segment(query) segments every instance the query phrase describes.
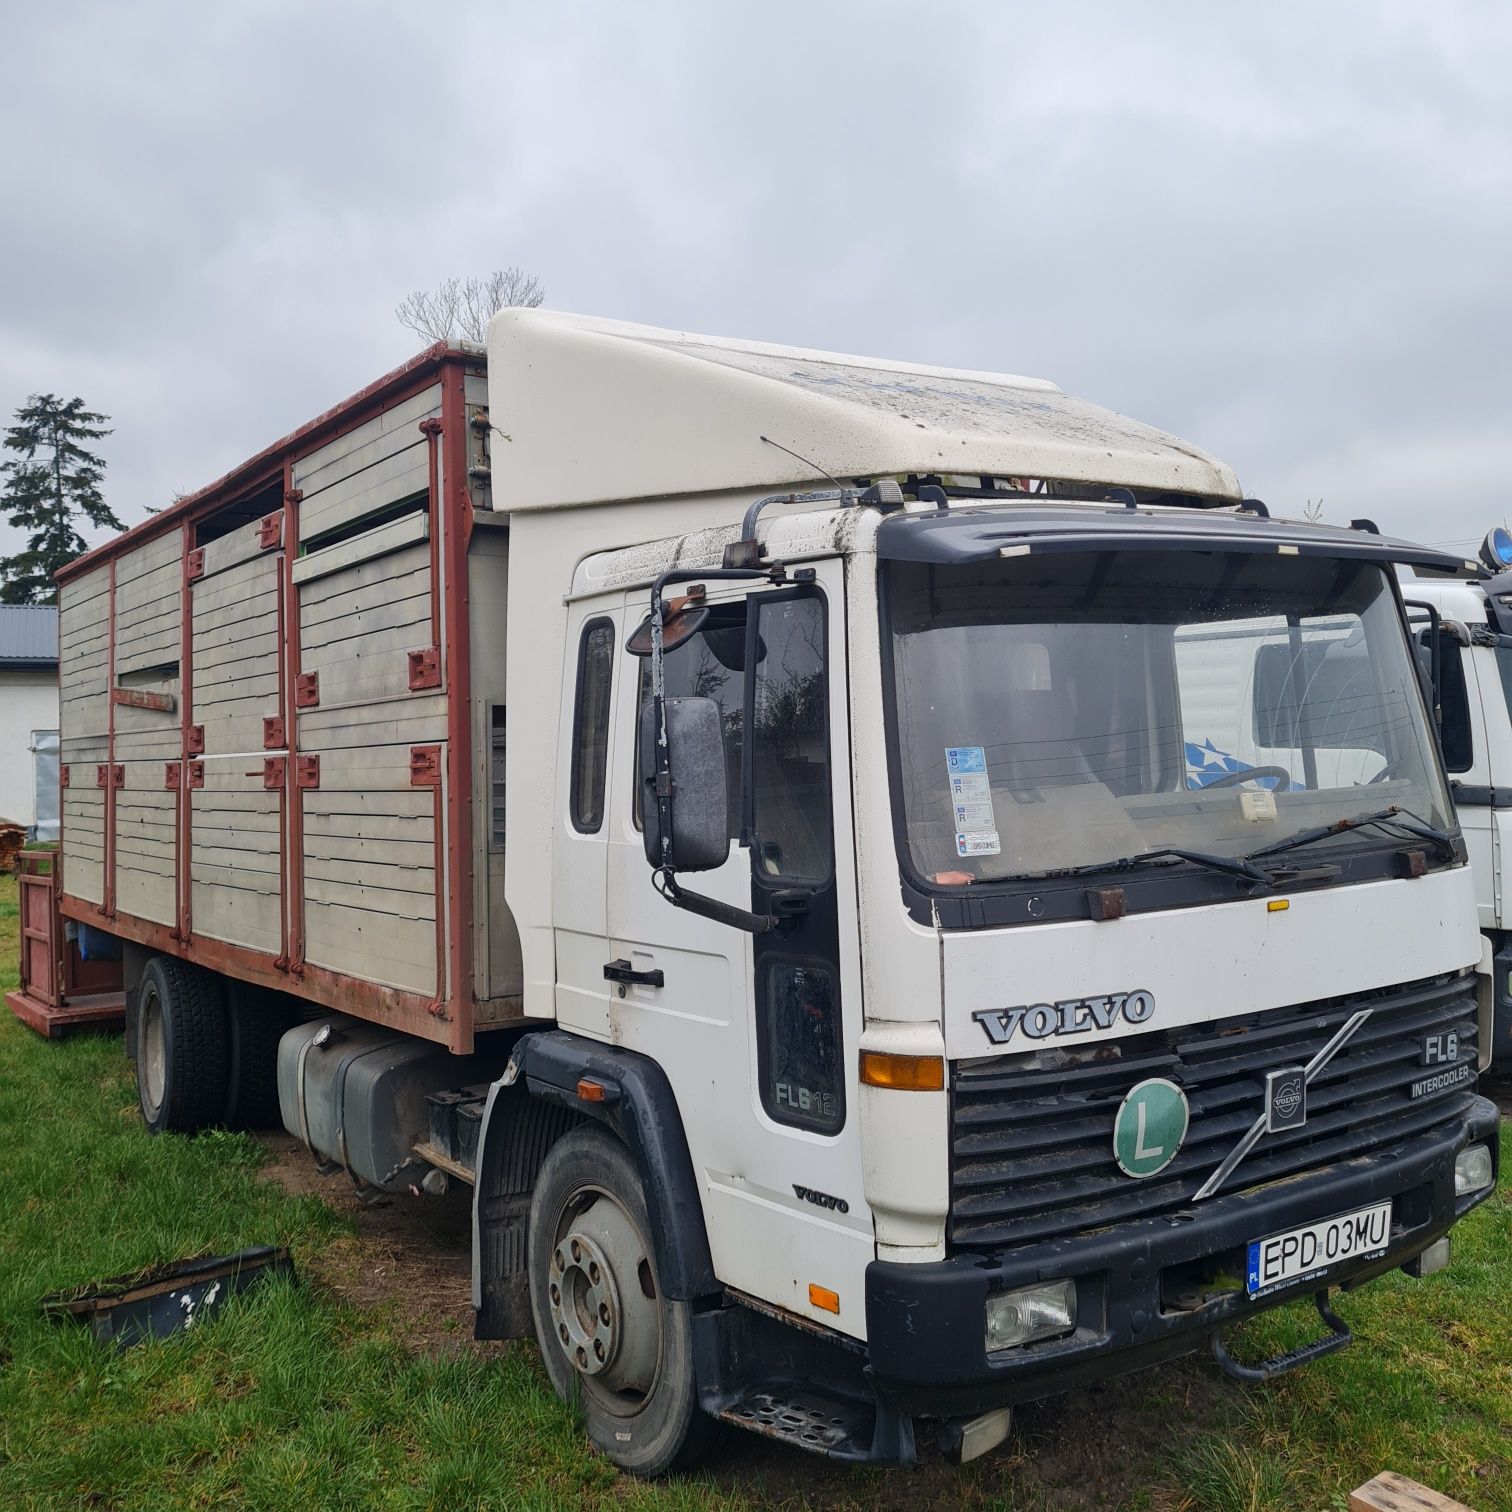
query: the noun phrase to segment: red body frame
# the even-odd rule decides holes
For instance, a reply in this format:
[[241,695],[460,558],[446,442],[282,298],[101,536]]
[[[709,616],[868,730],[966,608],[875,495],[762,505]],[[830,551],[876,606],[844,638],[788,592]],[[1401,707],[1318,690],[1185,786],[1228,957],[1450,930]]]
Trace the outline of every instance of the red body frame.
[[[60,583],[108,562],[110,570],[109,688],[114,689],[114,563],[124,552],[175,529],[181,534],[181,778],[176,787],[176,925],[169,926],[118,912],[115,905],[114,782],[106,785],[103,903],[97,905],[66,893],[66,836],[60,839],[63,868],[60,913],[146,947],[445,1044],[457,1054],[472,1050],[474,1030],[472,954],[472,730],[469,644],[468,549],[472,528],[464,384],[468,371],[482,371],[483,358],[438,344],[290,434],[223,477],[61,570]],[[309,964],[304,960],[302,803],[297,795],[297,691],[301,671],[299,621],[292,566],[298,554],[300,493],[293,485],[293,466],[301,457],[440,381],[442,417],[422,424],[431,449],[432,575],[445,591],[433,595],[432,625],[440,633],[441,685],[447,692],[447,795],[436,789],[437,972],[446,989],[433,996],[392,988]],[[191,589],[195,526],[202,520],[275,484],[281,486],[283,567],[278,596],[281,639],[279,708],[290,743],[280,795],[282,941],[278,955],[194,936],[189,871],[192,814],[189,796],[193,691]],[[114,701],[108,700],[107,776],[115,771]]]

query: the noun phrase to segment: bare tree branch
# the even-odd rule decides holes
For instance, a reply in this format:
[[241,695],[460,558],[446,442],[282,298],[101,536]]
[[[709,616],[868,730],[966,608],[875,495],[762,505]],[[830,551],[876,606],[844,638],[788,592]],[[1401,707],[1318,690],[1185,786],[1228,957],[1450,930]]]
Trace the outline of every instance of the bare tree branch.
[[537,307],[544,301],[544,289],[539,280],[512,265],[482,278],[448,278],[431,291],[413,291],[396,308],[395,314],[400,323],[428,342],[464,340],[481,344],[486,338],[488,323],[497,310],[507,307]]

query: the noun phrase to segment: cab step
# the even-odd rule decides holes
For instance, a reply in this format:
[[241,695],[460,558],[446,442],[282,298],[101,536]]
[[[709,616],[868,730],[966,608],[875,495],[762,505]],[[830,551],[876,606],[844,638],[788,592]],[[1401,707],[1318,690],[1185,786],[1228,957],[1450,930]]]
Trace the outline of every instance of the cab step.
[[861,1405],[844,1404],[805,1394],[761,1390],[751,1393],[722,1412],[721,1418],[738,1426],[812,1452],[827,1454],[848,1438],[862,1437],[870,1442],[873,1412]]
[[754,1389],[716,1414],[723,1421],[800,1449],[849,1463],[914,1463],[915,1447],[912,1421],[873,1404],[820,1395],[785,1384]]

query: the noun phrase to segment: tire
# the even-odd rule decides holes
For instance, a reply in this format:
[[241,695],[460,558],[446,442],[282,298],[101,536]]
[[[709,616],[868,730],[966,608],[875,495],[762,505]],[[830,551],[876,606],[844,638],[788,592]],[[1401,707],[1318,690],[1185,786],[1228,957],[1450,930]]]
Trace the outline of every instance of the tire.
[[590,1441],[618,1467],[649,1479],[695,1464],[713,1440],[717,1425],[699,1408],[692,1356],[690,1307],[661,1295],[642,1181],[626,1148],[602,1129],[585,1125],[564,1135],[546,1155],[533,1193],[529,1220],[528,1262],[532,1311],[545,1369],[559,1398],[579,1404]]
[[148,1130],[156,1135],[169,1132],[191,1133],[221,1122],[227,1095],[229,1048],[225,1011],[217,979],[197,966],[159,955],[147,964],[138,990],[136,1064],[140,1111]]
[[277,1076],[277,1050],[282,1034],[295,1023],[296,1013],[278,993],[229,979],[224,986],[228,1043],[228,1078],[223,1120],[227,1128],[249,1130],[282,1128]]

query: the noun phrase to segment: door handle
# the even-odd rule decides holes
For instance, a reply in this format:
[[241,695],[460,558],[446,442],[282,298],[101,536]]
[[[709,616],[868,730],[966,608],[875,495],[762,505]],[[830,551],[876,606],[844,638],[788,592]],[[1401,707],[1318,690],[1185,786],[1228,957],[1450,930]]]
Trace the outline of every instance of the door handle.
[[634,969],[631,962],[623,958],[619,958],[604,965],[603,970],[604,978],[623,984],[645,985],[660,988],[665,985],[664,973],[659,967],[644,971]]

